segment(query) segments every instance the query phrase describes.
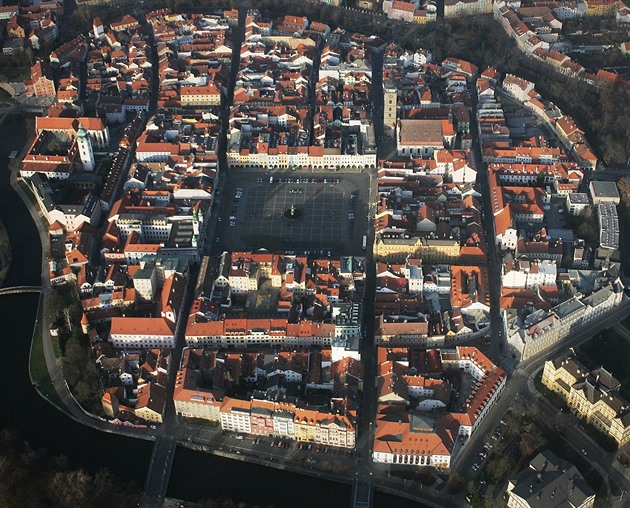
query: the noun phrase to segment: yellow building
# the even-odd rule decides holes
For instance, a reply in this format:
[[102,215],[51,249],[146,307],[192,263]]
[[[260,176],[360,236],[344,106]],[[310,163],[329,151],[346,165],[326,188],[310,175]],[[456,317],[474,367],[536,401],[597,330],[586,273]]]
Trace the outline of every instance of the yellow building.
[[418,237],[410,238],[388,238],[382,235],[378,234],[374,246],[374,257],[392,262],[404,262],[408,256],[421,259],[426,263],[452,263],[458,260],[460,253],[460,246],[457,240],[443,240]]
[[180,88],[180,93],[182,106],[217,106],[221,104],[221,94],[218,88],[211,81],[207,86],[185,86]]
[[617,0],[586,0],[587,10],[587,16],[601,16],[613,14],[615,11],[615,7],[617,4]]
[[630,403],[619,395],[620,382],[607,371],[603,367],[590,371],[574,357],[573,350],[566,355],[556,360],[550,360],[545,363],[541,382],[548,388],[562,397],[573,412],[594,426],[604,434],[615,440],[620,447],[630,441]]
[[317,431],[316,420],[313,418],[309,418],[305,415],[296,415],[294,422],[294,427],[295,439],[301,441],[315,442],[317,435]]
[[413,17],[413,21],[418,24],[425,24],[429,22],[436,21],[437,17],[437,7],[432,3],[427,3],[423,9],[419,9],[414,12]]

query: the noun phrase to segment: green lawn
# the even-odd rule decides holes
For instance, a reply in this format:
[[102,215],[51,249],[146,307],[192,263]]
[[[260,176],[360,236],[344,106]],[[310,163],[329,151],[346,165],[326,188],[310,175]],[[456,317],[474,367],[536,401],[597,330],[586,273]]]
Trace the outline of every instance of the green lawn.
[[30,71],[30,67],[9,66],[5,66],[0,73],[0,82],[21,82],[30,79],[31,75]]
[[616,450],[618,447],[615,441],[604,434],[600,431],[594,426],[588,423],[583,419],[581,424],[583,428],[587,435],[592,439],[597,442],[600,447],[609,452]]
[[33,205],[38,206],[38,204],[35,197],[32,192],[30,188],[23,180],[19,180],[18,183],[22,188],[26,194]]
[[53,385],[49,375],[45,360],[43,348],[42,327],[40,316],[42,311],[42,302],[40,297],[40,302],[38,316],[33,334],[30,361],[29,369],[33,381],[38,390],[52,402],[64,411],[65,406],[59,397]]
[[609,483],[612,495],[616,497],[620,496],[621,494],[621,490],[617,484],[612,480],[609,477]]
[[51,335],[51,342],[54,352],[55,356],[57,359],[61,359],[62,355],[60,346],[59,339],[58,337],[52,337]]

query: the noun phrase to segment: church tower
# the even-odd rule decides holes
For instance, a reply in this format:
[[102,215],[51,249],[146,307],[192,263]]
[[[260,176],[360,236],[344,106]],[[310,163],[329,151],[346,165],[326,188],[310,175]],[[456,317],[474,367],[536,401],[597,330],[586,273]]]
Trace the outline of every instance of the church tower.
[[79,152],[80,159],[83,165],[84,171],[93,171],[95,164],[91,141],[89,137],[88,133],[84,127],[80,123],[77,133],[77,141]]
[[395,137],[395,132],[397,120],[397,91],[395,87],[390,87],[386,86],[384,90],[384,108],[383,112],[384,116],[384,130],[386,134],[392,137]]

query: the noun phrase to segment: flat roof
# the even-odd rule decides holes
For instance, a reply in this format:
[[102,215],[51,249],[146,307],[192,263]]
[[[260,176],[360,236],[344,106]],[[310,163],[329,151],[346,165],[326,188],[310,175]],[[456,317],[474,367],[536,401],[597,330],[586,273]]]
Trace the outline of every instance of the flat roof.
[[619,193],[615,182],[607,181],[599,181],[593,180],[590,184],[593,195],[597,197],[609,197],[620,198]]

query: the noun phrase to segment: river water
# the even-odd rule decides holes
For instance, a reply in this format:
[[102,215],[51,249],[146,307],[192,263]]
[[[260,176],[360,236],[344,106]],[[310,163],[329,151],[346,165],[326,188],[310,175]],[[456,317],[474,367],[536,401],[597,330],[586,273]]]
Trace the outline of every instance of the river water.
[[[142,488],[152,449],[152,442],[100,432],[78,424],[55,409],[39,396],[31,384],[28,371],[30,345],[38,304],[38,295],[13,295],[0,297],[0,338],[4,354],[2,365],[3,388],[0,392],[0,429],[16,430],[34,449],[44,448],[52,455],[65,454],[73,468],[83,468],[91,472],[105,466],[124,482],[134,481]],[[235,500],[281,508],[347,508],[350,504],[350,486],[316,479],[182,449],[177,452],[169,486],[169,495],[192,501],[209,498],[230,497]],[[27,135],[23,117],[11,117],[0,126],[0,217],[10,238],[13,262],[4,287],[40,284],[41,249],[37,230],[26,207],[10,186],[8,164],[8,156],[12,150],[21,150]],[[394,506],[404,508],[418,505],[392,496],[376,495],[374,508]]]

